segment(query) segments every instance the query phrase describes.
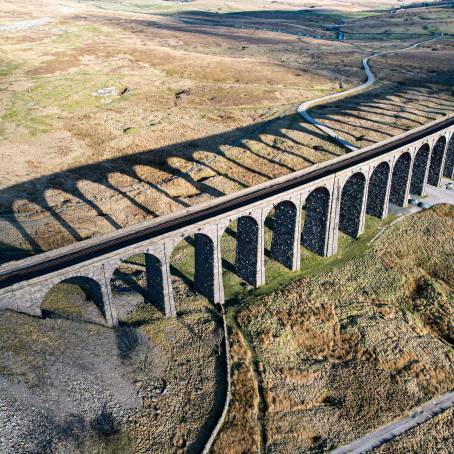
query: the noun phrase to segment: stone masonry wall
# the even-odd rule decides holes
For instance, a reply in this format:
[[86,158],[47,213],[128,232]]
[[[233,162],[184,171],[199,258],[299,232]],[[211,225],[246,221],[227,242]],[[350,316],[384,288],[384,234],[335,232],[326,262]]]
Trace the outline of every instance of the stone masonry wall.
[[385,162],[378,165],[374,170],[371,175],[369,182],[367,205],[366,211],[369,215],[381,218],[383,217],[386,201],[387,191],[387,187],[390,171],[389,164]]
[[306,200],[306,209],[305,218],[302,236],[302,243],[304,247],[317,254],[322,256],[324,255],[327,236],[327,225],[329,212],[330,194],[326,188],[320,187],[310,193]]
[[149,294],[149,302],[155,306],[160,311],[165,314],[164,280],[163,277],[163,267],[161,261],[156,257],[150,254],[145,254],[146,277],[148,296]]
[[448,144],[446,151],[446,155],[445,164],[444,168],[443,175],[448,178],[454,178],[454,136],[452,136]]
[[411,157],[409,153],[403,153],[397,160],[394,166],[392,176],[390,198],[390,202],[396,205],[401,207],[406,204],[406,192],[410,169],[411,163]]
[[428,179],[428,183],[434,186],[438,186],[440,183],[444,158],[444,154],[446,145],[446,139],[442,135],[437,141],[433,149],[431,156],[429,170]]
[[195,267],[194,284],[196,291],[206,297],[209,301],[214,302],[214,293],[215,291],[214,286],[215,282],[214,275],[214,263],[215,259],[214,254],[214,245],[212,239],[208,236],[204,234],[195,234]]
[[259,227],[256,221],[251,217],[247,216],[243,216],[238,219],[237,228],[237,239],[236,262],[236,270],[238,276],[253,286],[257,286],[257,266],[258,262],[257,257],[258,253]]
[[423,195],[425,183],[427,172],[428,161],[429,161],[430,148],[428,144],[424,144],[418,151],[415,156],[412,173],[410,188],[410,193],[417,195]]

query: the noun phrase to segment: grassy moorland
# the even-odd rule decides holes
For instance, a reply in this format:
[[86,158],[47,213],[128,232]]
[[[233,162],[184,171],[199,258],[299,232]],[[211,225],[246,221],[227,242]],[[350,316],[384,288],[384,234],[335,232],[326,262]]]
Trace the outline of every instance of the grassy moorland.
[[[321,162],[345,152],[295,115],[295,106],[302,101],[345,89],[364,80],[360,61],[370,51],[403,47],[441,31],[450,32],[454,20],[452,9],[422,8],[389,13],[398,2],[312,2],[214,1],[175,2],[159,1],[104,1],[58,2],[54,0],[38,0],[31,11],[25,2],[7,0],[0,5],[0,31],[3,45],[0,54],[0,154],[3,164],[0,171],[0,230],[1,262],[47,250],[150,219]],[[404,54],[389,55],[372,63],[381,83],[368,92],[319,109],[314,114],[361,148],[425,123],[452,110],[452,37],[446,34],[445,39]],[[347,38],[339,41],[333,25],[340,22]],[[101,88],[111,88],[107,95],[96,95]]]
[[[249,430],[248,446],[260,445],[276,452],[308,452],[328,450],[345,443],[399,416],[407,410],[436,395],[453,389],[453,359],[452,351],[453,283],[452,265],[454,244],[449,233],[454,226],[454,208],[441,205],[407,218],[389,228],[368,248],[364,248],[348,260],[338,262],[329,270],[294,280],[277,290],[263,295],[240,298],[229,310],[232,347],[234,403],[221,440],[233,440],[247,423]],[[410,434],[408,442],[402,441],[404,446],[413,446],[419,434]],[[440,452],[450,452],[445,446]]]

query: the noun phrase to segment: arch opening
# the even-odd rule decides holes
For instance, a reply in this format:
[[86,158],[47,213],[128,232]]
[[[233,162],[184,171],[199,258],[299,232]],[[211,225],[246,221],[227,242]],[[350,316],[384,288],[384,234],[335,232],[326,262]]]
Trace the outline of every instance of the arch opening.
[[301,240],[303,246],[309,250],[321,256],[326,254],[327,235],[329,211],[330,199],[330,193],[328,189],[324,187],[320,187],[313,190],[308,196],[303,207],[303,228]]
[[259,227],[256,220],[250,216],[243,216],[230,223],[221,237],[222,273],[225,298],[229,298],[246,286],[257,286],[259,241]]
[[446,145],[446,138],[442,135],[437,141],[433,149],[430,159],[429,171],[428,176],[428,184],[435,186],[439,186],[441,179],[442,167]]
[[123,259],[112,275],[110,283],[112,292],[112,297],[113,303],[117,312],[118,320],[122,323],[126,323],[132,319],[140,310],[142,305],[149,305],[153,307],[162,314],[166,314],[163,272],[161,261],[156,256],[146,253],[141,253]]
[[48,291],[41,304],[41,309],[44,317],[54,318],[55,317],[62,317],[72,319],[77,319],[94,323],[106,324],[106,316],[104,304],[104,300],[101,286],[97,281],[91,278],[83,276],[78,276],[63,280],[55,285]]
[[366,213],[370,215],[382,219],[385,213],[387,189],[390,171],[390,165],[386,162],[382,162],[376,167],[372,173],[369,181],[368,194],[366,209]]
[[257,258],[259,246],[259,227],[255,219],[249,216],[242,216],[237,221],[237,238],[235,264],[237,275],[242,279],[250,284],[250,285],[257,286],[257,282],[258,262]]
[[347,181],[342,188],[339,221],[339,230],[344,233],[353,238],[357,238],[360,232],[362,211],[363,207],[364,194],[366,182],[365,176],[361,173],[354,173]]
[[453,135],[450,140],[446,149],[446,153],[445,164],[443,172],[443,176],[451,179],[454,178],[454,135]]
[[293,269],[295,256],[295,248],[297,221],[297,207],[292,201],[284,201],[279,203],[270,211],[265,220],[265,255],[272,260],[279,263],[289,269]]
[[215,249],[212,239],[207,235],[201,233],[197,233],[186,237],[179,242],[172,252],[170,262],[170,269],[172,284],[172,289],[177,311],[181,313],[184,300],[197,294],[207,298],[210,302],[214,302],[215,290]]
[[419,149],[415,156],[412,172],[412,176],[410,184],[410,193],[421,196],[424,193],[425,181],[427,170],[427,166],[429,161],[430,149],[429,144],[423,144]]
[[397,206],[401,207],[405,206],[406,202],[407,192],[407,186],[408,182],[411,163],[411,157],[409,153],[403,153],[397,160],[394,165],[392,175],[390,195],[390,202]]

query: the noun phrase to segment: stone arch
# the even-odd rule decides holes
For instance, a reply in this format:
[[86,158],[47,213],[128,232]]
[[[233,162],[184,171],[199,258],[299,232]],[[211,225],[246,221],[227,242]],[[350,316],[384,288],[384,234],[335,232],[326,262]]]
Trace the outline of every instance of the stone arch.
[[278,203],[268,214],[265,220],[265,225],[269,226],[272,231],[271,242],[270,258],[276,261],[289,269],[293,269],[295,254],[295,245],[297,230],[297,216],[298,212],[297,207],[292,201],[287,200]]
[[165,305],[165,285],[163,271],[163,265],[160,259],[154,255],[149,253],[136,253],[121,260],[113,272],[111,277],[110,284],[115,307],[120,321],[126,321],[128,316],[139,303],[151,304],[164,314],[169,315]]
[[446,153],[445,164],[443,171],[443,176],[447,177],[448,178],[453,178],[454,176],[454,134],[453,134],[450,140],[446,149]]
[[197,233],[195,236],[195,269],[194,280],[196,291],[206,297],[210,302],[214,302],[215,287],[215,246],[213,241],[210,236],[202,233]]
[[353,238],[358,237],[360,231],[365,189],[366,185],[366,179],[363,173],[357,172],[349,177],[342,188],[339,221],[339,230]]
[[434,146],[431,154],[430,161],[428,177],[427,181],[429,185],[437,186],[440,184],[442,169],[443,162],[446,145],[446,140],[445,136],[441,136],[437,141]]
[[[197,233],[187,236],[177,243],[173,249],[171,256],[171,260],[170,271],[173,276],[181,281],[189,288],[207,298],[210,302],[214,302],[215,296],[215,246],[211,237],[204,233]],[[173,291],[175,296],[175,279],[172,279]]]
[[392,175],[390,195],[390,202],[400,207],[405,206],[406,202],[407,194],[407,189],[409,176],[411,163],[411,155],[407,152],[405,152],[397,159],[394,165]]
[[101,284],[94,279],[86,276],[73,276],[75,277],[66,278],[56,283],[49,288],[41,302],[41,309],[43,316],[47,316],[51,317],[57,315],[65,317],[79,319],[91,322],[106,324],[107,320],[104,297]]
[[424,191],[427,169],[428,161],[429,163],[430,148],[428,144],[425,144],[420,147],[415,156],[412,170],[412,174],[410,186],[410,193],[417,195],[423,195]]
[[304,208],[305,212],[305,217],[301,241],[303,246],[313,252],[324,257],[326,251],[328,223],[330,200],[331,195],[329,190],[325,187],[318,187],[311,192],[306,199]]
[[366,213],[372,216],[378,217],[380,219],[384,217],[385,213],[387,190],[390,173],[390,167],[388,162],[383,162],[376,166],[371,175],[369,180],[367,204],[366,207]]

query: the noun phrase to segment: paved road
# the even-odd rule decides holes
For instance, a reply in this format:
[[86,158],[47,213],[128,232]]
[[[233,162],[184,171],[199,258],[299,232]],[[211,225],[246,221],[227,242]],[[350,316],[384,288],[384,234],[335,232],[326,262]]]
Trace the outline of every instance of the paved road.
[[332,138],[342,146],[352,151],[359,149],[335,133],[332,129],[315,119],[309,114],[308,110],[313,107],[324,103],[341,99],[362,91],[368,88],[376,82],[376,78],[369,66],[369,61],[373,58],[390,53],[398,53],[413,49],[423,44],[442,39],[444,35],[442,34],[439,36],[423,41],[401,49],[378,52],[370,56],[364,58],[362,62],[367,78],[366,82],[359,85],[348,90],[307,101],[302,104],[298,107],[298,113],[310,123]]
[[362,438],[358,439],[343,447],[331,451],[331,454],[355,454],[364,453],[371,450],[421,424],[425,422],[449,408],[454,406],[454,392],[450,392],[441,396],[429,401],[422,405],[413,409],[409,415],[382,427],[376,431],[368,434]]

